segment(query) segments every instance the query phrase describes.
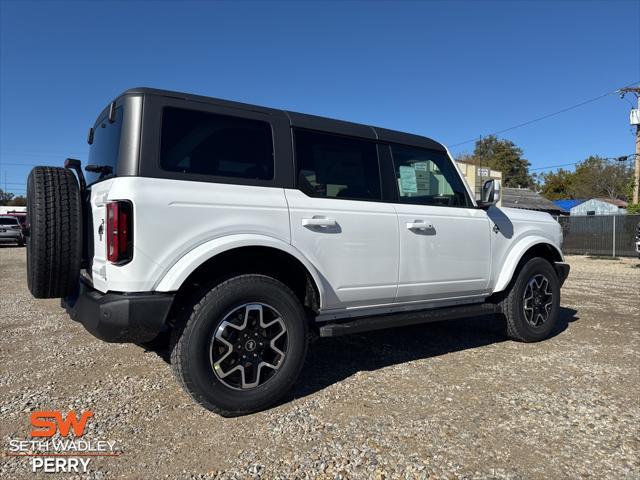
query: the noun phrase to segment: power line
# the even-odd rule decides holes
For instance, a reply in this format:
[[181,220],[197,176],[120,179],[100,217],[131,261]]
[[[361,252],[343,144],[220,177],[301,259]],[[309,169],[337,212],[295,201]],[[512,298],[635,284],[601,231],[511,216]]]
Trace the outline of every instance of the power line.
[[545,167],[529,168],[529,171],[535,171],[549,169],[557,168],[567,166],[571,166],[575,165],[580,162],[571,162],[573,163],[568,163],[556,165],[546,166]]
[[[562,109],[545,115],[507,128],[481,136],[497,135],[519,128],[544,120],[580,107],[594,102],[601,99],[620,92],[619,87],[606,93],[571,106]],[[449,145],[450,147],[454,147],[477,141],[478,137]],[[635,82],[625,87],[626,88],[640,82]]]
[[[628,162],[633,160],[636,155],[634,154],[631,154],[618,157],[611,157],[601,158],[602,160],[609,161],[613,163],[623,163]],[[576,161],[576,162],[560,164],[548,166],[532,168],[529,168],[529,171],[535,171],[544,170],[562,167],[567,166],[572,166],[576,165],[585,161],[586,160]]]

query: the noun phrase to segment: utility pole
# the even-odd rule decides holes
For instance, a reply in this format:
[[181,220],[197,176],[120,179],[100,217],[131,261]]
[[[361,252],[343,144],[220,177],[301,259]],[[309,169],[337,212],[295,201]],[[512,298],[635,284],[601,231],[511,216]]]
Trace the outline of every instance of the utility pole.
[[619,90],[622,99],[626,93],[634,93],[638,103],[638,109],[632,109],[630,113],[630,124],[636,126],[635,160],[633,198],[633,203],[636,204],[640,203],[640,127],[640,87],[626,87]]

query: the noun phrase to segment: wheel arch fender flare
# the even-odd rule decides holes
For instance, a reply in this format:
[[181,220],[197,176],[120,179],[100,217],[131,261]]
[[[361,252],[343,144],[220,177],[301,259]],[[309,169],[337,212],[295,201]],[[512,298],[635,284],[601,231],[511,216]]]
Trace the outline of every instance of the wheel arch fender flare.
[[322,306],[326,291],[320,274],[309,260],[293,246],[279,239],[265,235],[255,234],[234,234],[213,239],[197,246],[178,259],[156,283],[154,290],[160,292],[168,292],[177,291],[183,283],[196,269],[209,260],[222,253],[242,247],[267,247],[276,249],[290,255],[301,263],[310,275],[318,291],[320,306]]
[[492,293],[504,291],[511,281],[516,270],[521,260],[528,252],[536,247],[542,246],[551,249],[550,251],[557,260],[548,259],[551,261],[562,261],[563,257],[562,252],[552,243],[546,238],[538,236],[528,237],[515,244],[510,250],[506,257]]

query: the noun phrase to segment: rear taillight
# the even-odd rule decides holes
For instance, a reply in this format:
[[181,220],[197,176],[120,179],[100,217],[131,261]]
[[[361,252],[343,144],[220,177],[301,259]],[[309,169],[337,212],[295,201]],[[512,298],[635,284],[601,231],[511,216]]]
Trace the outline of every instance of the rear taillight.
[[107,260],[112,263],[120,265],[131,261],[133,254],[133,213],[132,204],[127,201],[113,201],[107,203],[106,216],[106,242]]

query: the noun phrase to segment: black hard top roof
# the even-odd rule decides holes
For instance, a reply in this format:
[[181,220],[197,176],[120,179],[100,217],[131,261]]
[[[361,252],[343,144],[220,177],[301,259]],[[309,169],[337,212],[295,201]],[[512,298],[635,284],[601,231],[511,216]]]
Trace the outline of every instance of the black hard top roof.
[[179,99],[188,102],[206,103],[223,107],[257,112],[280,117],[286,116],[289,120],[291,126],[296,127],[317,130],[346,135],[380,140],[392,143],[401,143],[426,148],[445,151],[445,147],[440,143],[427,137],[393,130],[324,117],[265,107],[211,97],[145,87],[137,87],[125,91],[121,96],[128,95],[152,95]]

